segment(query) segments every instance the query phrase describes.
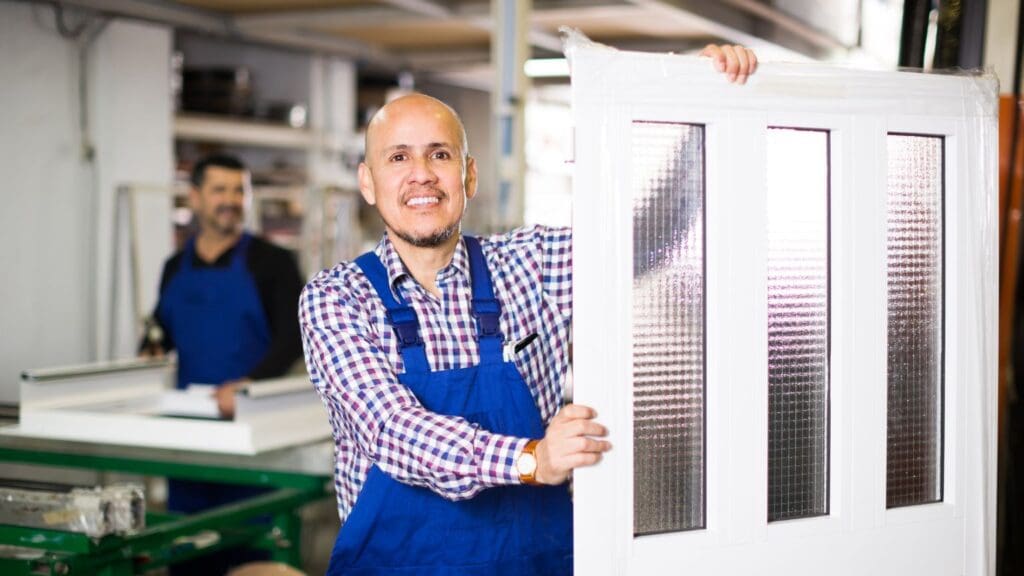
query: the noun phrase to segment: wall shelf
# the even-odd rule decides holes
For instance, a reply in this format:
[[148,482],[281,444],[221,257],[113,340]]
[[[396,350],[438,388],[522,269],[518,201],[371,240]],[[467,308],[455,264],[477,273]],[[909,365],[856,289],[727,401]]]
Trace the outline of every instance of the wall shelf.
[[174,120],[174,134],[177,139],[238,145],[305,150],[311,149],[318,143],[318,136],[316,132],[307,128],[295,128],[283,125],[255,120],[224,118],[210,115],[191,113],[178,113]]

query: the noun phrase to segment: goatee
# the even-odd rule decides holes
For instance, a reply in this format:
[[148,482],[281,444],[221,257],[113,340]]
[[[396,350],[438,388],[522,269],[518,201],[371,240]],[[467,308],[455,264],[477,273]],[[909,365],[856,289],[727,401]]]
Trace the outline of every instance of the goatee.
[[430,235],[417,237],[405,232],[394,230],[395,235],[411,245],[421,248],[431,248],[440,246],[450,239],[457,230],[460,222],[456,222],[448,227],[437,231]]

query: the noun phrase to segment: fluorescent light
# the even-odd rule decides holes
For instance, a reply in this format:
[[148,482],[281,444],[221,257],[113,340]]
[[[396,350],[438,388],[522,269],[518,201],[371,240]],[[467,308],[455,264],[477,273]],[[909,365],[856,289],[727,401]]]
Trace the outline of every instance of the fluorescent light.
[[524,62],[524,72],[526,76],[533,78],[565,77],[569,76],[569,68],[566,59],[562,58],[553,58],[549,59],[529,59]]

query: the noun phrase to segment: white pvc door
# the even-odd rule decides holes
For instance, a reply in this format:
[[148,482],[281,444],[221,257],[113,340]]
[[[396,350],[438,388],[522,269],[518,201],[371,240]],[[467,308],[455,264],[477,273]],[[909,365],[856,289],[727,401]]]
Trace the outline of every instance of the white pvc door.
[[574,293],[575,401],[593,406],[610,430],[613,449],[599,466],[575,473],[575,574],[981,575],[993,573],[995,481],[996,205],[994,79],[853,71],[807,65],[764,64],[745,86],[733,86],[704,59],[612,51],[577,39],[570,42],[576,146],[574,193]]

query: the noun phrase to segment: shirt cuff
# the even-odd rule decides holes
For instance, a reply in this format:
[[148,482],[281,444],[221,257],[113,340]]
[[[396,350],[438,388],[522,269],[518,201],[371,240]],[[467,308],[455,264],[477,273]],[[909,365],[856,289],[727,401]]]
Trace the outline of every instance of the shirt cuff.
[[479,474],[478,478],[481,485],[489,487],[505,485],[520,484],[520,479],[516,464],[516,459],[530,440],[529,438],[521,438],[491,433],[482,433],[483,438],[479,438],[482,451],[479,455]]

